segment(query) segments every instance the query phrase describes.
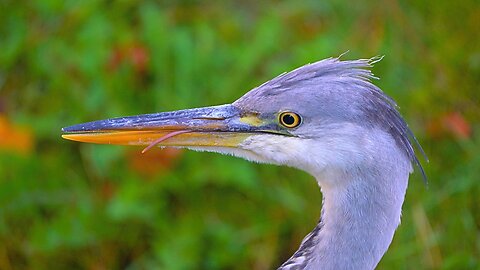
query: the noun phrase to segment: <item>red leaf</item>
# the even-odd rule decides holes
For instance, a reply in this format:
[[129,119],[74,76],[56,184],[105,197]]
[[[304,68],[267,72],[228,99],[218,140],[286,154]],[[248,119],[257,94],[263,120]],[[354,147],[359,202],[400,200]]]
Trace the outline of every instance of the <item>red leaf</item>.
[[448,114],[443,117],[442,121],[444,128],[456,137],[460,139],[466,139],[470,138],[471,134],[471,127],[470,125],[462,115],[458,112],[453,112]]

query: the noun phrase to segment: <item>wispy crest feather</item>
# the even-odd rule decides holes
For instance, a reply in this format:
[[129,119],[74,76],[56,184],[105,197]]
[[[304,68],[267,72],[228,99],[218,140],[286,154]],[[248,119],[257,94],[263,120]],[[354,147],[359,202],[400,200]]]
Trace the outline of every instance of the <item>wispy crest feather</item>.
[[397,104],[378,87],[372,83],[372,79],[379,79],[370,71],[374,64],[382,60],[383,56],[378,56],[369,59],[347,60],[341,60],[338,58],[329,58],[313,63],[305,65],[289,72],[284,73],[265,83],[253,90],[248,94],[248,98],[275,96],[280,94],[285,91],[290,91],[300,87],[309,87],[314,88],[319,85],[331,83],[340,83],[346,85],[356,93],[350,93],[361,100],[359,110],[363,112],[363,115],[366,121],[359,124],[368,125],[375,125],[382,128],[391,134],[400,148],[406,153],[409,158],[420,170],[425,181],[427,178],[419,160],[415,153],[414,144],[426,160],[427,158],[425,153],[405,121],[399,113]]

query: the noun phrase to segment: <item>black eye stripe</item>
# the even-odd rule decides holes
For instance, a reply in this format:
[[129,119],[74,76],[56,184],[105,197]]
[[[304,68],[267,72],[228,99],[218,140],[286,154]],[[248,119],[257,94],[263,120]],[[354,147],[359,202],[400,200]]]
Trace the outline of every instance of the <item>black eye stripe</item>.
[[288,128],[294,128],[300,125],[302,120],[300,116],[298,114],[291,112],[282,112],[279,116],[278,120],[281,125]]

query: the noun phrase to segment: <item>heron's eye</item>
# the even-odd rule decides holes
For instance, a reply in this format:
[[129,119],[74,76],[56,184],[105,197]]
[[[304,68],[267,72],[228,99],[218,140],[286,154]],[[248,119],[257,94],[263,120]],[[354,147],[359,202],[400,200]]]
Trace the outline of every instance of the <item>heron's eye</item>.
[[294,128],[300,125],[302,120],[300,116],[298,114],[291,112],[282,112],[279,116],[279,121],[282,126],[289,128]]

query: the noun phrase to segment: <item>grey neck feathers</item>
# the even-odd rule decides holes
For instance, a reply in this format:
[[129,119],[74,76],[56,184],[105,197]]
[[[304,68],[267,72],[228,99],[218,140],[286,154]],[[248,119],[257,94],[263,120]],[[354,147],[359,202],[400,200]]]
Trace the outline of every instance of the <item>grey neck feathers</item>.
[[[319,223],[311,233],[305,237],[298,251],[286,262],[278,270],[323,269],[374,269],[390,245],[395,231],[400,222],[401,208],[403,203],[408,181],[409,174],[412,169],[408,159],[398,160],[398,166],[365,168],[357,171],[328,173],[329,181],[323,181],[326,175],[316,176],[323,193],[323,202],[321,218]],[[328,185],[334,181],[344,183],[339,185]]]

